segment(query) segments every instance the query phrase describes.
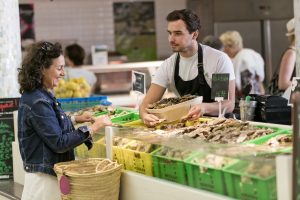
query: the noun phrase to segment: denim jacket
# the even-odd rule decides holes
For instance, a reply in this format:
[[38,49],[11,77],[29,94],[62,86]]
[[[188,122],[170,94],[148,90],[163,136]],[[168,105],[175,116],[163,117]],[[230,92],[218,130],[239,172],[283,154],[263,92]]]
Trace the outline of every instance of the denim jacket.
[[53,169],[55,163],[74,160],[74,147],[78,146],[89,139],[89,131],[81,131],[82,129],[75,130],[70,119],[64,112],[55,98],[51,93],[43,89],[37,89],[31,92],[24,92],[21,97],[18,112],[18,136],[20,151],[23,162],[24,170],[27,172],[40,172],[52,175],[56,175]]

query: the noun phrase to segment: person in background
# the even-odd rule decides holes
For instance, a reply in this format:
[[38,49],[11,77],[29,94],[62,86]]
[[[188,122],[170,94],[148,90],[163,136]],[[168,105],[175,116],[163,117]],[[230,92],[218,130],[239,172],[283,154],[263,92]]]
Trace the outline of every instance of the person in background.
[[254,94],[264,94],[265,92],[263,84],[264,79],[265,75],[264,70],[264,61],[260,54],[253,50],[248,48],[243,48],[243,41],[242,37],[238,31],[228,31],[221,34],[220,39],[224,46],[224,52],[228,54],[232,61],[234,68],[236,79],[236,95],[237,99],[239,99],[249,94],[249,93]]
[[287,31],[286,35],[290,44],[283,54],[281,58],[279,70],[278,84],[278,88],[281,92],[282,91],[286,90],[291,84],[292,79],[295,75],[296,54],[295,42],[295,21],[294,17],[291,21],[290,19],[286,25]]
[[203,103],[193,106],[189,112],[187,118],[194,120],[204,114],[209,115],[218,115],[218,103],[211,99],[211,95],[212,73],[229,73],[230,77],[229,86],[229,99],[222,102],[222,106],[227,109],[228,114],[234,110],[235,88],[234,73],[232,63],[226,54],[210,47],[197,42],[201,25],[199,17],[193,12],[184,8],[183,10],[175,10],[168,14],[167,19],[167,27],[169,43],[174,53],[162,63],[154,75],[151,85],[140,107],[140,115],[145,124],[149,126],[153,126],[161,121],[159,118],[147,112],[146,109],[148,105],[161,99],[167,88],[168,88],[178,96],[182,96],[188,94],[203,96]]
[[76,44],[67,45],[64,52],[66,64],[66,70],[65,68],[66,79],[83,77],[88,82],[92,89],[94,92],[95,84],[97,81],[97,79],[94,73],[87,70],[83,68],[80,68],[83,64],[85,56],[85,52],[83,48],[80,45]]
[[204,37],[202,41],[202,44],[209,46],[218,50],[223,51],[223,44],[219,38],[215,36],[211,35],[208,35]]
[[[83,115],[70,117],[65,114],[53,93],[53,88],[57,86],[60,79],[64,77],[64,70],[65,62],[61,46],[57,43],[53,44],[48,42],[41,41],[33,44],[29,49],[19,69],[18,78],[21,96],[18,112],[18,138],[21,155],[25,172],[25,179],[22,200],[55,200],[60,199],[60,191],[54,170],[53,171],[54,164],[61,162],[75,160],[73,148],[85,142],[90,148],[92,144],[90,140],[93,135],[101,128],[107,125],[111,125],[111,120],[106,116],[95,119],[88,113]],[[93,122],[91,126],[81,126],[77,129],[74,129],[73,123]]]

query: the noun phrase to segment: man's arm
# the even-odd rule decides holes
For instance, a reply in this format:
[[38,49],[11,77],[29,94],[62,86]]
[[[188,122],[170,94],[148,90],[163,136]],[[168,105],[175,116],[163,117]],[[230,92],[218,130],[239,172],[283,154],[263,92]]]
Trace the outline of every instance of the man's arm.
[[146,125],[152,126],[159,122],[159,118],[147,112],[146,109],[149,103],[150,104],[160,100],[162,97],[166,89],[166,88],[163,87],[156,84],[152,83],[147,93],[140,106],[139,111],[141,119],[143,120]]
[[[208,115],[214,116],[218,116],[219,111],[218,102],[214,102],[210,103],[202,103],[199,105],[193,106],[190,110],[188,116],[190,118],[193,120],[194,120],[200,117],[205,114]],[[230,80],[229,83],[229,96],[228,100],[226,100],[222,101],[222,112],[225,107],[226,109],[226,113],[229,113],[233,111],[234,110],[235,102],[235,80]]]

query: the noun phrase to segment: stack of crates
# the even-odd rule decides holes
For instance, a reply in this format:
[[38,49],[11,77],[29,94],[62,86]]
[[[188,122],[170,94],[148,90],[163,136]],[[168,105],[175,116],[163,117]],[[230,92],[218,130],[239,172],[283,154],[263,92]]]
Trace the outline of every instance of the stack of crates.
[[94,106],[99,105],[106,105],[108,101],[107,100],[107,96],[98,96],[96,97],[77,98],[59,98],[58,101],[61,105],[62,109],[66,112],[74,112],[85,108]]

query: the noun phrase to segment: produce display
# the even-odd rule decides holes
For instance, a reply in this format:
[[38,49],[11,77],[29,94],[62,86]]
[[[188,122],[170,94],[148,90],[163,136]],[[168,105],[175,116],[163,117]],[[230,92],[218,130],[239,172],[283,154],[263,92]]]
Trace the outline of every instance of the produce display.
[[149,104],[147,108],[150,109],[159,109],[167,107],[173,105],[181,103],[195,98],[197,97],[194,95],[185,95],[181,97],[173,97],[161,99],[161,100],[151,104]]
[[[132,111],[124,110],[119,109],[112,106],[111,106],[95,105],[97,106],[90,107],[80,110],[76,112],[70,112],[69,115],[72,116],[82,115],[87,112],[87,113],[91,113],[94,117],[95,118],[99,117],[103,115],[108,115],[113,121],[113,119],[117,119],[119,117],[125,116],[131,113],[132,113]],[[83,125],[89,125],[92,123],[88,122],[86,122],[84,123],[77,124],[74,126],[79,127]]]
[[212,154],[208,154],[203,157],[204,156],[197,156],[193,158],[191,162],[195,164],[197,164],[209,166],[215,168],[221,168],[227,165],[233,161],[233,160],[234,159],[225,157]]
[[58,86],[54,88],[55,96],[58,98],[64,98],[83,97],[89,97],[91,92],[91,88],[90,86],[85,79],[85,78],[80,77],[82,78],[72,78],[68,80],[60,79],[59,82]]
[[[96,106],[85,108],[80,110],[76,112],[73,112],[70,114],[75,115],[81,115],[85,112],[97,113],[100,112],[108,112],[110,110],[109,106],[97,105]],[[114,108],[113,110],[115,110]]]
[[154,147],[154,145],[152,144],[147,143],[140,141],[138,141],[134,140],[125,147],[127,149],[136,150],[134,151],[149,153],[153,151]]
[[[250,162],[245,168],[241,169],[242,172],[246,174],[258,176],[262,178],[265,178],[271,176],[275,174],[275,167],[273,165],[269,164],[262,164],[258,162],[259,163],[254,162]],[[248,181],[248,177],[242,177],[242,182]]]
[[173,158],[182,160],[187,158],[191,153],[191,151],[187,150],[176,149],[168,147],[161,147],[163,148],[159,151],[158,151],[156,155],[165,156],[171,158]]
[[175,135],[179,137],[183,136],[196,139],[207,142],[216,143],[228,144],[241,143],[245,141],[255,139],[255,138],[270,134],[274,132],[274,130],[270,128],[262,128],[254,126],[249,124],[249,122],[244,122],[239,120],[233,119],[219,118],[193,125],[188,127],[176,128],[172,130],[168,130],[164,132],[162,130],[161,134],[171,135]]
[[[126,146],[126,145],[133,140],[125,138],[119,137],[115,137],[117,136],[113,137],[113,146],[117,146],[122,147]],[[105,140],[103,140],[104,144],[106,144]]]
[[266,144],[272,147],[277,147],[292,146],[293,140],[293,139],[292,135],[278,135],[268,140]]
[[[125,131],[123,137],[113,137],[113,146],[114,156],[119,162],[123,164],[125,169],[144,174],[149,176],[153,176],[183,184],[189,183],[190,186],[218,193],[238,198],[230,193],[226,194],[222,192],[222,188],[226,188],[222,184],[227,181],[231,181],[229,185],[235,189],[231,191],[242,191],[255,181],[255,184],[261,183],[269,187],[273,186],[275,178],[275,167],[273,163],[265,162],[266,163],[258,162],[253,156],[269,155],[279,152],[278,148],[272,148],[278,146],[282,147],[291,146],[292,142],[292,137],[288,131],[277,128],[271,128],[267,126],[257,126],[250,124],[250,122],[233,119],[219,118],[207,118],[204,120],[196,120],[191,122],[183,121],[174,121],[170,123],[164,121],[155,127],[149,128],[125,128],[120,130]],[[95,106],[90,108],[84,109],[73,114],[82,114],[85,112],[92,112],[95,117],[104,113],[109,115],[111,118],[124,115],[131,111],[117,109],[109,106]],[[179,100],[174,98],[164,99],[149,106],[150,109],[158,109],[183,102],[196,97],[186,96]],[[256,189],[256,184],[253,190],[266,190],[263,187]],[[201,153],[197,151],[198,147],[198,140],[201,148]],[[134,140],[125,138],[127,134]],[[157,149],[157,144],[164,145]],[[218,145],[220,144],[233,144],[231,145]],[[247,156],[247,160],[242,158]],[[254,141],[244,143],[251,140]],[[248,191],[251,195],[252,191]]]

